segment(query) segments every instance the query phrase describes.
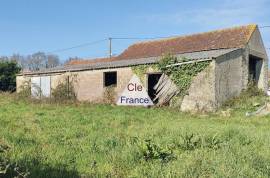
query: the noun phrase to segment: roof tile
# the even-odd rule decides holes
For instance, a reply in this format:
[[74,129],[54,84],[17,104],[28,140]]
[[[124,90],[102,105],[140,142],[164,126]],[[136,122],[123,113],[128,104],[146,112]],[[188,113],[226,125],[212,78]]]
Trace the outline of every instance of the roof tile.
[[132,45],[116,58],[119,60],[134,59],[150,57],[160,56],[165,53],[178,54],[210,50],[222,49],[237,48],[241,48],[245,46],[249,40],[252,34],[257,26],[255,25],[249,25],[245,26],[237,27],[232,28],[203,33],[184,36],[160,40],[143,42]]

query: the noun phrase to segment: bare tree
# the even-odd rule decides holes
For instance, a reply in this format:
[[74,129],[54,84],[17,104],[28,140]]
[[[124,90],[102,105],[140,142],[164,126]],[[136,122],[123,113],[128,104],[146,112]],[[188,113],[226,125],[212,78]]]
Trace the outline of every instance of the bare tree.
[[0,56],[0,61],[8,61],[10,59],[6,56]]
[[52,68],[60,65],[60,61],[58,56],[54,55],[47,55],[47,61],[46,68]]
[[25,56],[23,56],[19,54],[13,54],[13,55],[9,57],[10,62],[11,61],[15,61],[22,69],[28,69],[28,68]]
[[14,54],[11,56],[10,57],[6,56],[0,56],[0,61],[15,61],[22,70],[27,71],[35,71],[48,68],[56,67],[60,65],[60,61],[58,56],[57,55],[49,54],[48,55],[43,52],[38,52],[31,55],[24,56],[19,54]]

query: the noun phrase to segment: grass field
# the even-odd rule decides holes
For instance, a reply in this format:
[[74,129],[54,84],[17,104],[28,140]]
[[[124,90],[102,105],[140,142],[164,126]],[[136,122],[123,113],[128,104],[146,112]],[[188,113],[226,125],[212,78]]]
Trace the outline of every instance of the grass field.
[[69,177],[270,177],[270,116],[245,118],[245,111],[254,109],[254,102],[262,103],[264,99],[260,97],[250,97],[229,103],[233,109],[229,110],[225,108],[215,114],[203,114],[199,115],[183,113],[167,108],[142,108],[120,107],[108,105],[73,104],[45,104],[22,101],[9,94],[0,94],[0,154],[2,162],[0,166],[5,163],[10,165],[6,174],[11,177],[14,172],[27,173],[28,177],[48,177],[52,178]]

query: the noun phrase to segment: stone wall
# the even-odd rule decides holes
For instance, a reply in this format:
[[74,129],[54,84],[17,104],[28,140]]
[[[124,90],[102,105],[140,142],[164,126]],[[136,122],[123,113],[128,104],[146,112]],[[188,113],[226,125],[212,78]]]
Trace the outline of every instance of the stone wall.
[[77,99],[80,101],[98,102],[102,102],[104,98],[104,94],[106,87],[104,87],[104,83],[103,78],[104,72],[111,72],[116,71],[117,73],[117,85],[115,88],[116,98],[121,95],[121,94],[131,78],[133,74],[131,68],[128,67],[124,68],[110,69],[100,70],[86,71],[73,73],[77,75],[77,82],[75,86],[75,91],[77,94]]
[[30,83],[30,77],[21,76],[17,76],[16,79],[16,91],[19,92],[20,92],[24,84],[25,86],[29,81]]
[[263,63],[258,83],[258,87],[266,92],[268,84],[268,58],[258,27],[252,35],[245,49],[239,49],[221,56],[217,58],[213,61],[208,69],[198,74],[193,80],[191,86],[189,90],[189,94],[184,97],[181,107],[181,111],[212,111],[216,109],[221,106],[224,102],[233,97],[239,96],[242,91],[247,88],[248,84],[249,71],[249,55],[257,56],[263,59]]
[[233,97],[240,95],[240,94],[244,87],[243,83],[243,80],[247,79],[243,76],[243,68],[245,68],[247,63],[243,63],[243,58],[242,54],[243,50],[239,49],[239,50],[234,51],[219,57],[215,60],[216,65],[215,66],[215,98],[217,106],[221,106],[225,101]]
[[262,69],[261,70],[259,79],[258,83],[258,87],[266,92],[268,87],[268,58],[266,50],[258,27],[257,28],[252,35],[248,44],[246,48],[246,59],[245,59],[248,63],[248,57],[250,54],[254,56],[256,56],[263,59]]
[[215,71],[214,73],[215,67],[215,63],[213,60],[208,67],[203,71],[198,74],[192,81],[191,85],[188,91],[188,95],[184,96],[181,106],[181,110],[184,111],[193,111],[197,112],[202,111],[213,111],[216,109],[215,94]]
[[[75,92],[79,101],[96,102],[102,102],[104,98],[104,93],[105,89],[104,85],[103,76],[104,72],[108,72],[115,71],[117,72],[117,86],[115,87],[115,91],[116,95],[115,98],[118,98],[121,94],[131,78],[133,74],[133,73],[130,67],[127,67],[123,68],[111,69],[95,70],[87,71],[73,72],[69,72],[54,74],[49,75],[51,79],[51,85],[52,91],[59,84],[63,82],[67,79],[67,76],[73,77],[75,82],[74,84]],[[20,92],[19,88],[20,88],[24,81],[30,80],[31,76],[17,76],[16,81],[17,79],[17,92]],[[42,76],[49,76],[47,75],[39,75]]]

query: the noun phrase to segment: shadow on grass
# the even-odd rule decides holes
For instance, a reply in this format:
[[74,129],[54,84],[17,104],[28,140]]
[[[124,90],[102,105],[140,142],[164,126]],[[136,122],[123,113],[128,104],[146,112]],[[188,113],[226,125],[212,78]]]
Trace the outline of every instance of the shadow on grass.
[[1,175],[5,178],[15,178],[13,177],[26,178],[77,178],[81,177],[77,171],[78,170],[68,168],[64,165],[52,165],[54,166],[49,165],[45,165],[39,162],[34,161],[30,164],[32,165],[26,164],[22,163],[24,162],[19,162],[15,164],[11,164],[8,169],[5,175]]

